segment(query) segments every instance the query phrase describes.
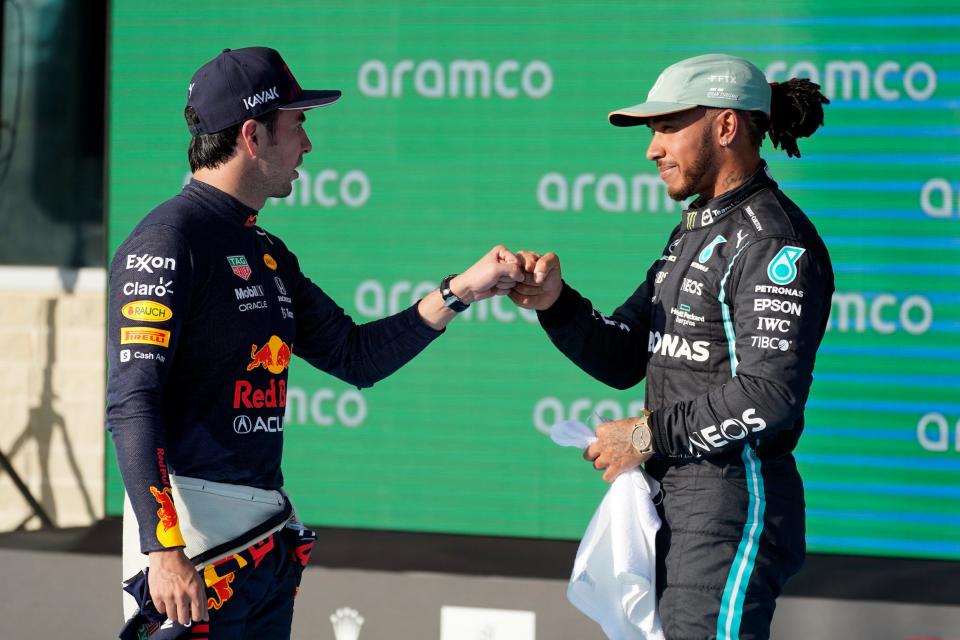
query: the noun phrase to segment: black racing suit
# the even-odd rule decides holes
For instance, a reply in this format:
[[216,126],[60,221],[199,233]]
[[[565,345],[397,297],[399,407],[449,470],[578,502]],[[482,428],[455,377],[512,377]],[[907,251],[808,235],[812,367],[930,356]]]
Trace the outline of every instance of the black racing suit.
[[142,553],[183,545],[167,472],[203,479],[274,490],[282,487],[281,460],[288,365],[295,354],[312,365],[358,387],[366,387],[391,374],[425,348],[440,333],[424,325],[415,306],[388,318],[358,326],[318,287],[302,274],[296,258],[279,239],[255,226],[257,212],[207,184],[193,180],[178,194],[149,213],[119,247],[111,264],[108,323],[107,429],[112,433],[123,481],[139,524]]
[[591,303],[566,284],[555,305],[538,315],[552,342],[569,358],[594,378],[622,390],[647,379],[645,398],[656,454],[644,467],[662,485],[661,528],[657,538],[659,612],[668,638],[767,638],[776,598],[786,580],[798,570],[805,556],[803,487],[792,454],[803,429],[803,412],[812,378],[815,355],[826,327],[834,285],[830,257],[814,226],[797,206],[781,192],[764,167],[739,188],[684,211],[663,252],[633,295],[609,317],[593,309]]

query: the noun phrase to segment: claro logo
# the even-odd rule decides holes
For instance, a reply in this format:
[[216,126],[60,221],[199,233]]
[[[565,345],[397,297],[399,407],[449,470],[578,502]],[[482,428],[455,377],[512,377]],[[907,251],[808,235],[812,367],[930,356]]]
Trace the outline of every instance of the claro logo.
[[643,212],[656,213],[677,211],[678,204],[668,197],[665,183],[656,175],[639,174],[631,175],[583,173],[569,177],[557,172],[551,172],[542,176],[537,185],[537,200],[541,208],[548,211],[580,211],[594,206],[603,212]]
[[405,90],[412,90],[421,96],[434,99],[455,98],[485,98],[496,97],[507,99],[522,97],[537,99],[547,97],[553,86],[553,73],[548,64],[540,59],[524,63],[510,59],[495,63],[479,59],[472,60],[458,59],[447,62],[431,59],[419,61],[405,59],[397,62],[392,67],[382,60],[370,60],[363,63],[358,74],[358,88],[363,95],[374,98],[402,97]]
[[826,96],[831,99],[838,98],[845,100],[868,100],[873,96],[882,101],[893,101],[901,99],[904,93],[909,100],[925,101],[933,95],[937,87],[937,74],[929,63],[921,61],[904,64],[888,60],[871,67],[864,60],[829,61],[821,68],[811,61],[802,60],[791,63],[783,60],[771,62],[764,71],[769,81],[783,82],[793,77],[806,78],[821,85]]

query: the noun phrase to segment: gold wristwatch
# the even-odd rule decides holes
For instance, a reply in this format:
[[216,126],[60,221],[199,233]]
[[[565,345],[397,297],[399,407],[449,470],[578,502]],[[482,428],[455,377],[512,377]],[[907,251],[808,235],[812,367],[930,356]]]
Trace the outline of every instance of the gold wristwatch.
[[631,441],[634,448],[638,453],[645,456],[653,453],[652,436],[652,432],[648,424],[647,416],[640,418],[633,430],[631,437]]

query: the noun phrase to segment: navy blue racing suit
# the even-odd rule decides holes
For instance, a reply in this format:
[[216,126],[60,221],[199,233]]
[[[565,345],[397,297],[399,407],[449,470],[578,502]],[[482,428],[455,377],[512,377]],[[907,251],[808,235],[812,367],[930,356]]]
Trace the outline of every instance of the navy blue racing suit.
[[288,366],[293,355],[357,387],[367,387],[392,373],[419,353],[441,333],[423,324],[415,305],[391,317],[359,326],[301,271],[296,257],[279,239],[256,226],[257,212],[208,184],[193,180],[177,195],[150,212],[116,251],[109,273],[107,427],[113,437],[122,478],[139,524],[142,553],[184,546],[170,489],[169,473],[269,490],[282,488],[281,460]]
[[585,372],[617,389],[626,389],[646,378],[645,400],[656,453],[644,468],[661,483],[663,497],[659,509],[663,524],[657,538],[658,606],[667,638],[767,638],[776,600],[786,580],[800,568],[805,555],[804,491],[792,452],[801,434],[817,348],[825,332],[834,285],[830,257],[812,222],[779,189],[764,167],[739,188],[688,208],[640,287],[611,316],[604,315],[566,283],[556,303],[538,316],[553,343]]

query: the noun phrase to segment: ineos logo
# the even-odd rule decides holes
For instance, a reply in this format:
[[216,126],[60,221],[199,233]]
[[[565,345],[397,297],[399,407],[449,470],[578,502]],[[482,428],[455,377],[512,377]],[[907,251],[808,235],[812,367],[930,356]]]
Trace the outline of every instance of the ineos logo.
[[249,434],[252,430],[252,421],[247,415],[239,415],[234,418],[233,425],[234,431],[238,434]]

